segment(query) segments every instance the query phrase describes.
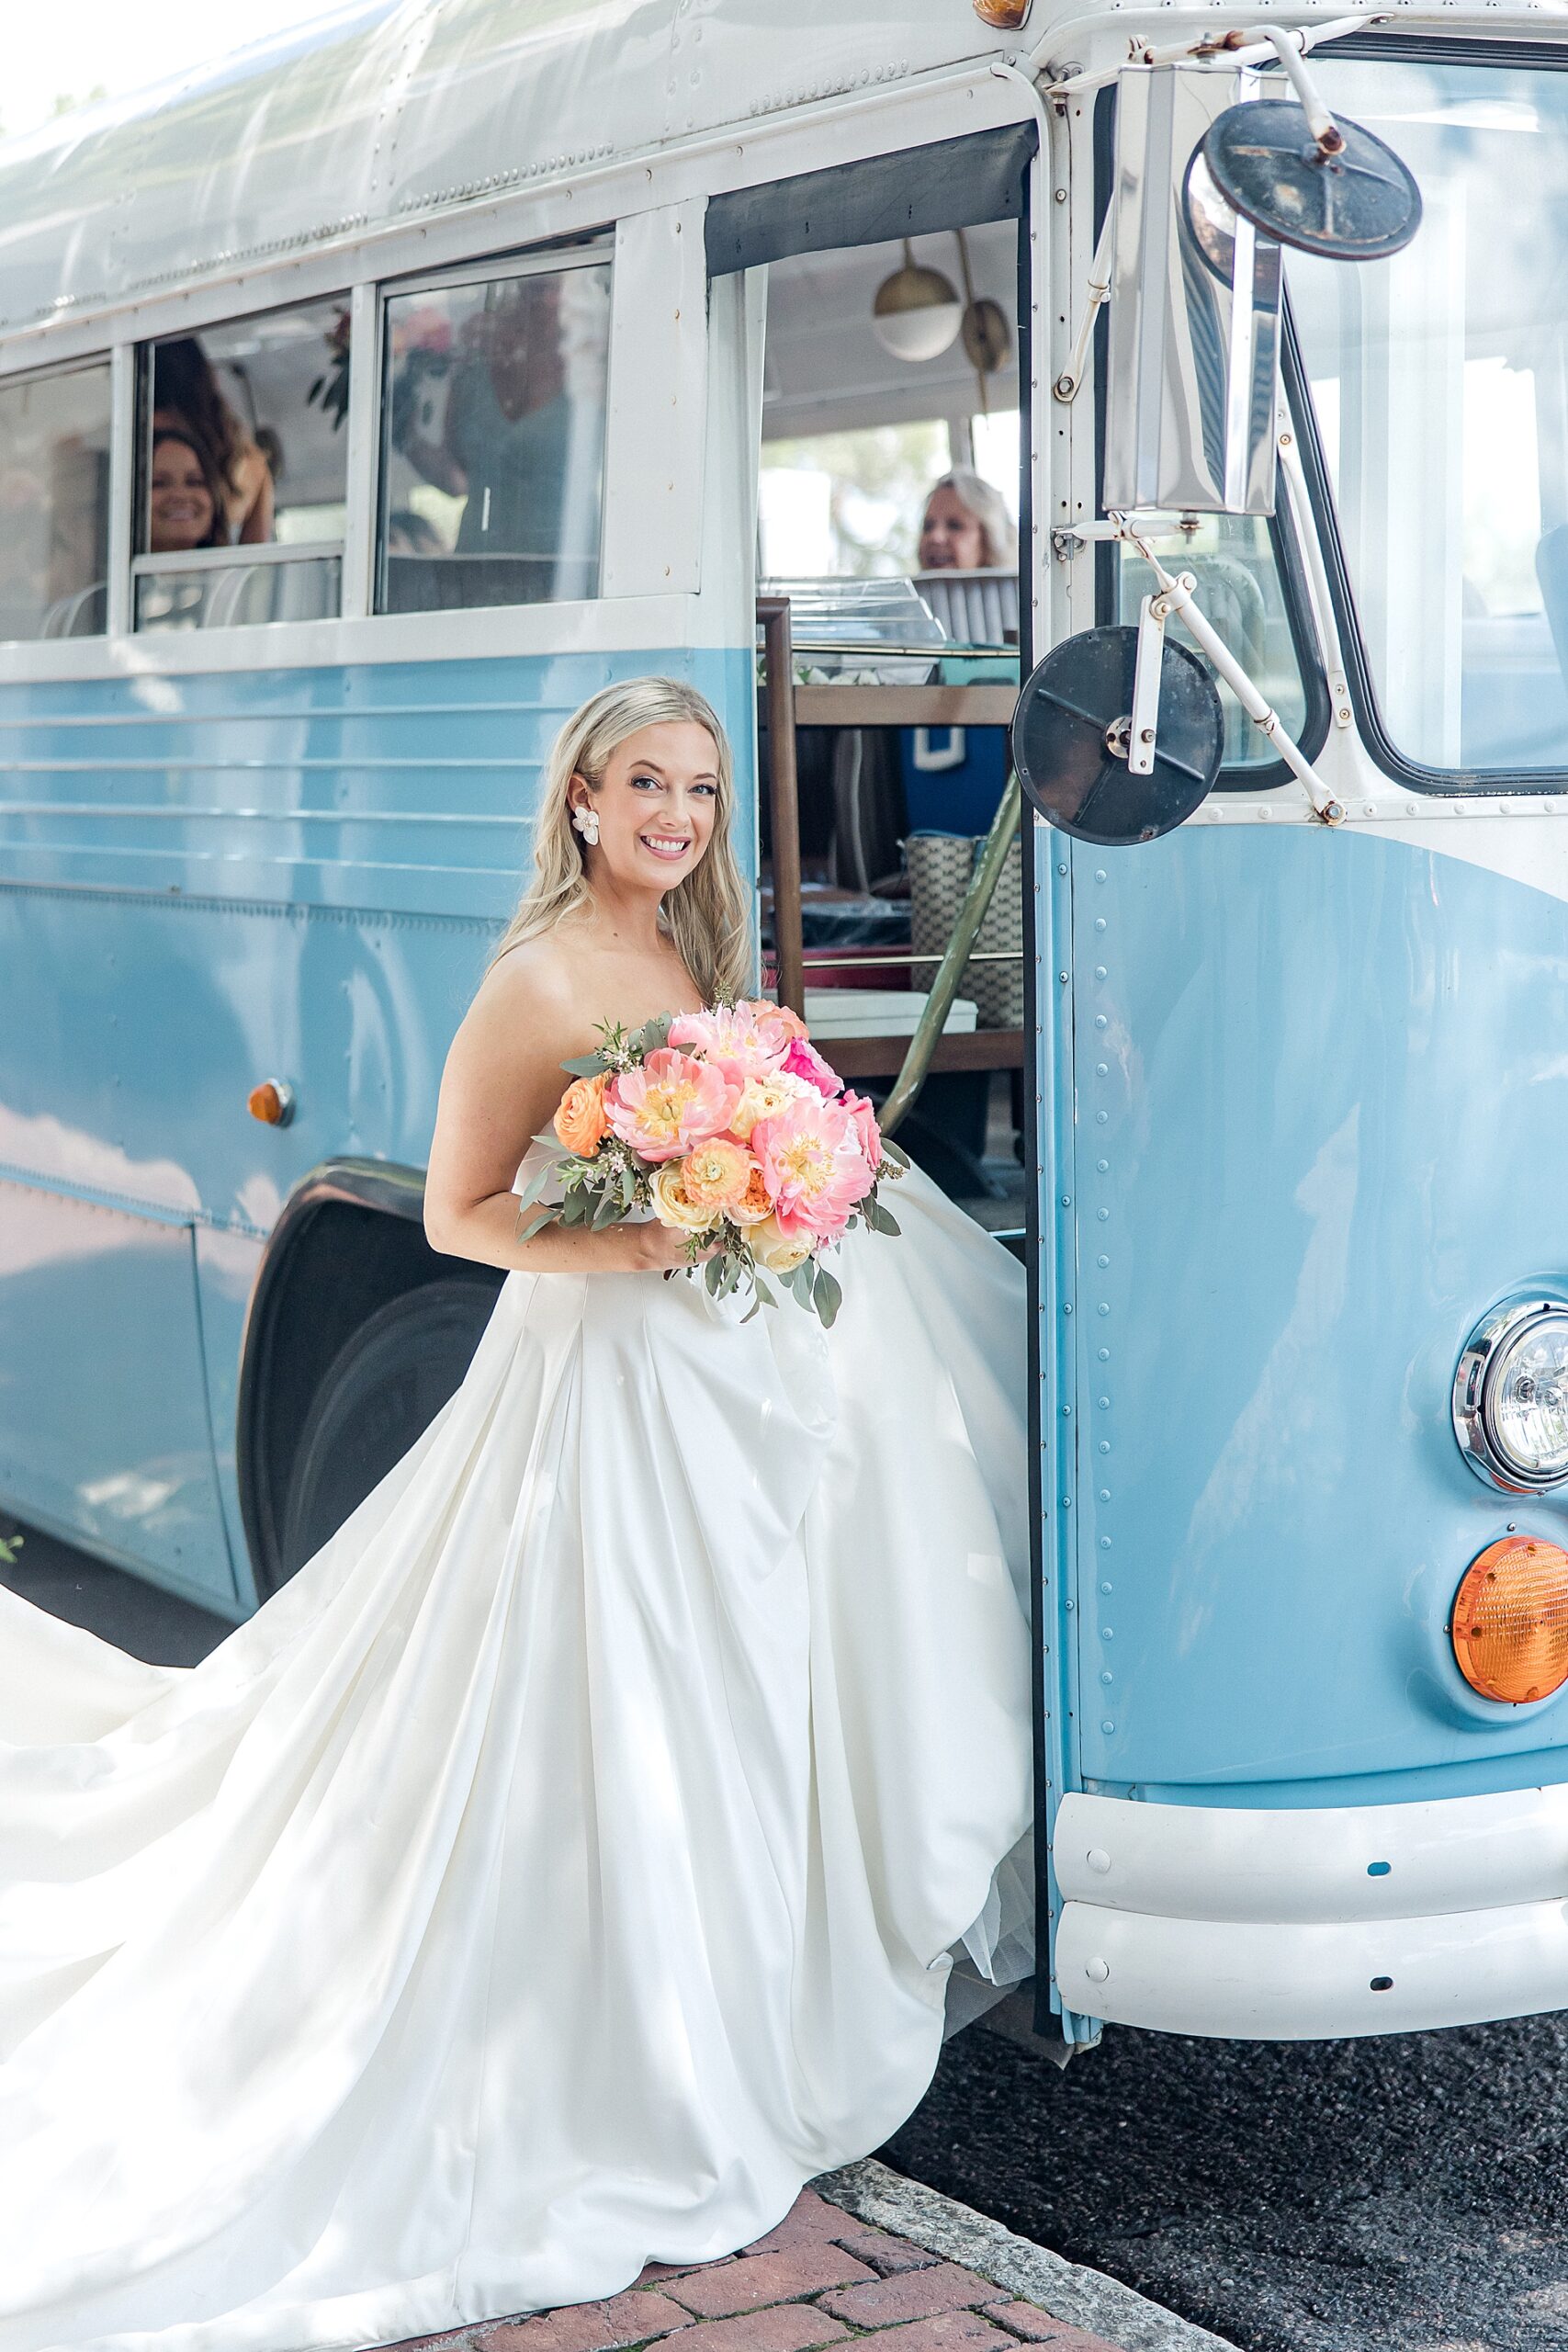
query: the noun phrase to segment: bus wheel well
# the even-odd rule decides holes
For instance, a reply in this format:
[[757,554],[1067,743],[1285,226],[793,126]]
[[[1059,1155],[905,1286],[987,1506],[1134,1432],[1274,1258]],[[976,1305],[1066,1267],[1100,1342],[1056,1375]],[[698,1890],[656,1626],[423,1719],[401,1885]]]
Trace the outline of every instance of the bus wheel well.
[[499,1271],[435,1252],[425,1238],[423,1224],[423,1170],[381,1162],[340,1159],[317,1168],[291,1193],[267,1242],[252,1294],[241,1365],[236,1435],[239,1487],[253,1570],[262,1599],[277,1588],[300,1563],[287,1555],[291,1488],[314,1422],[329,1405],[333,1369],[352,1355],[355,1336],[393,1303],[423,1290],[449,1303],[454,1283],[472,1287],[475,1337],[504,1278]]

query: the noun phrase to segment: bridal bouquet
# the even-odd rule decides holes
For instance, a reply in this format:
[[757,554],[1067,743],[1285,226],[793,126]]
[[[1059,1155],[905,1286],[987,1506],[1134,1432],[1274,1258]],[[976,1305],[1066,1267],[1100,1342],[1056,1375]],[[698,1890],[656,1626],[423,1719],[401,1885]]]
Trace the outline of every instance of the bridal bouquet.
[[717,1244],[703,1269],[708,1290],[720,1298],[744,1285],[757,1306],[777,1304],[768,1274],[830,1326],[842,1293],[822,1258],[855,1223],[892,1235],[900,1228],[878,1197],[880,1183],[908,1168],[907,1158],[881,1135],[870,1102],[848,1090],[812,1045],[805,1023],[792,1012],[765,1000],[722,1004],[695,1014],[658,1016],[629,1035],[619,1024],[601,1024],[602,1048],[564,1067],[572,1077],[545,1142],[552,1150],[520,1196],[522,1207],[536,1204],[553,1176],[564,1196],[542,1216],[600,1229],[642,1208],[688,1235],[689,1259]]

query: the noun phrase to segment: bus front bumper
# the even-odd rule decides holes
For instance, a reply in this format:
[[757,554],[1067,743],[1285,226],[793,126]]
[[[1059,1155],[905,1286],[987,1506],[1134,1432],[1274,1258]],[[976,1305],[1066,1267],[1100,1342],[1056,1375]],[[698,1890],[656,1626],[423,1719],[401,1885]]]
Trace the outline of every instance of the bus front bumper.
[[1110,2021],[1191,2035],[1267,2039],[1327,2038],[1472,2023],[1568,2007],[1568,1785],[1481,1796],[1337,1809],[1263,1810],[1151,1804],[1073,1792],[1060,1804],[1052,1853],[1063,1903],[1053,1971],[1066,2008]]

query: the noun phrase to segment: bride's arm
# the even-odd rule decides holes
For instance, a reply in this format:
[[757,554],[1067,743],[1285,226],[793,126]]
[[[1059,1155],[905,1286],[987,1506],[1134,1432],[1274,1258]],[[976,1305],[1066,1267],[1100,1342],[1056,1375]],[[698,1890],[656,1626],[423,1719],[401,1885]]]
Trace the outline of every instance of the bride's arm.
[[[568,1081],[560,1064],[593,1047],[567,977],[539,943],[511,952],[488,973],[454,1039],[444,1068],[424,1193],[423,1228],[434,1250],[503,1269],[535,1272],[664,1270],[686,1264],[685,1235],[653,1222],[628,1222],[597,1232],[549,1223],[530,1237],[519,1238],[519,1199],[510,1187],[532,1137],[547,1131]],[[525,1235],[535,1211],[522,1217]]]

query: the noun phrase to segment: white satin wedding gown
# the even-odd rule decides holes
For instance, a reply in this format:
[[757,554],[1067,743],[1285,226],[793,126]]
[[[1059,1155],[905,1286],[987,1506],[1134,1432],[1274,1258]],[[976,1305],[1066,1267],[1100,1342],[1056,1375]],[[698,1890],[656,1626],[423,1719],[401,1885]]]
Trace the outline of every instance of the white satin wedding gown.
[[829,1334],[790,1300],[747,1324],[686,1276],[510,1274],[463,1384],[424,1434],[301,1572],[196,1668],[152,1668],[0,1590],[0,2352],[270,2352],[383,2345],[479,2319],[614,2293],[652,2259],[687,2263],[728,2253],[777,2222],[808,2177],[874,2149],[919,2103],[939,2054],[951,1971],[1001,1981],[1028,1968],[1029,1710],[1025,1603],[1024,1278],[1015,1262],[916,1171],[889,1192],[903,1238],[851,1235],[842,1251],[843,1310]]

